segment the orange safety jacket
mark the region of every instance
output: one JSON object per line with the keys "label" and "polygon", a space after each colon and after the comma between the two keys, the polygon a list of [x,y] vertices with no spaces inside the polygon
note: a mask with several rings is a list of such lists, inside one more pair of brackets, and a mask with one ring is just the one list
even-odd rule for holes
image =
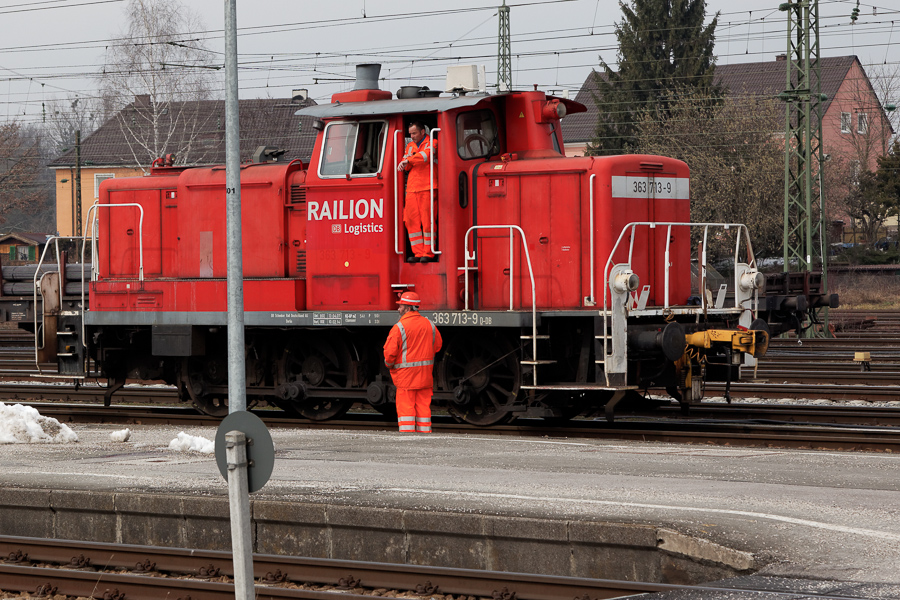
{"label": "orange safety jacket", "polygon": [[442,345],[442,338],[435,325],[428,319],[413,309],[403,315],[398,323],[393,326],[384,345],[385,364],[390,370],[392,379],[397,388],[408,389],[429,389],[433,387],[433,372],[434,357]]}
{"label": "orange safety jacket", "polygon": [[[431,159],[432,149],[429,137],[425,136],[418,145],[411,141],[407,144],[405,152],[404,159],[408,161],[407,169],[408,173],[406,192],[427,191],[432,189],[431,178]],[[434,170],[434,188],[438,188],[437,159],[435,155]]]}

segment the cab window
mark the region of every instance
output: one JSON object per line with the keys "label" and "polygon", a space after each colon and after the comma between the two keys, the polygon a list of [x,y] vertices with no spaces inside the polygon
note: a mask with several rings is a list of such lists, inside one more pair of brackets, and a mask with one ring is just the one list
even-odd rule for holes
{"label": "cab window", "polygon": [[319,169],[319,176],[325,178],[350,176],[355,177],[375,176],[381,169],[386,137],[386,121],[371,121],[355,122],[332,122],[327,125],[324,134],[324,140]]}
{"label": "cab window", "polygon": [[457,145],[459,157],[465,160],[487,157],[498,152],[497,129],[496,123],[493,113],[489,110],[479,110],[459,114],[457,118]]}

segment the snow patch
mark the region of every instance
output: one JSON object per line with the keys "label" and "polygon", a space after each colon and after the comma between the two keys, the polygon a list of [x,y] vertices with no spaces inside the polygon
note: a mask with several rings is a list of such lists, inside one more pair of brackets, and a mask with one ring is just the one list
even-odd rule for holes
{"label": "snow patch", "polygon": [[176,438],[170,441],[168,449],[178,451],[194,451],[209,454],[213,454],[215,449],[215,442],[199,436],[192,436],[183,432],[179,432]]}
{"label": "snow patch", "polygon": [[130,438],[132,433],[130,429],[126,428],[126,429],[111,432],[109,436],[112,441],[117,442],[127,442]]}
{"label": "snow patch", "polygon": [[0,401],[0,443],[4,444],[23,443],[63,443],[78,442],[78,437],[70,427],[53,418],[42,416],[35,408],[18,404],[10,406]]}

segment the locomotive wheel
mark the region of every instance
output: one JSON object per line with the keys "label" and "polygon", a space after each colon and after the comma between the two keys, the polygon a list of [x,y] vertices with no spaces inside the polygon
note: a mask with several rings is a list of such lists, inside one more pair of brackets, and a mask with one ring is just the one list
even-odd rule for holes
{"label": "locomotive wheel", "polygon": [[[337,389],[348,388],[354,385],[355,349],[341,338],[329,339],[321,335],[311,335],[301,343],[295,344],[286,349],[278,365],[278,379],[280,383],[300,385],[309,390],[333,388]],[[353,400],[347,400],[335,398],[305,398],[301,396],[295,399],[279,399],[275,403],[288,412],[315,421],[321,421],[336,418],[345,414],[353,404]]]}
{"label": "locomotive wheel", "polygon": [[184,401],[190,400],[195,409],[202,413],[213,417],[220,418],[227,416],[229,412],[227,395],[208,390],[208,386],[217,386],[224,385],[227,380],[227,364],[221,360],[214,358],[189,358],[182,363],[180,376],[183,390],[187,392],[187,396],[180,399]]}
{"label": "locomotive wheel", "polygon": [[454,391],[458,400],[456,404],[449,407],[450,413],[468,423],[478,426],[489,426],[511,422],[514,417],[510,410],[518,395],[520,384],[520,373],[517,351],[505,342],[465,334],[453,339],[448,346],[440,365],[440,379],[444,389]]}
{"label": "locomotive wheel", "polygon": [[209,394],[200,396],[191,404],[200,412],[207,415],[218,418],[223,418],[228,415],[229,411],[227,396],[215,394]]}

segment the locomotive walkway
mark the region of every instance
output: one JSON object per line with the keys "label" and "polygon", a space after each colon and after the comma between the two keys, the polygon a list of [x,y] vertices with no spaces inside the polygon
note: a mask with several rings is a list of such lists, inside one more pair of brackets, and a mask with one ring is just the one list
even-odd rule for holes
{"label": "locomotive walkway", "polygon": [[[709,447],[564,438],[519,438],[489,434],[405,436],[395,433],[300,430],[272,429],[276,452],[275,470],[267,486],[252,496],[255,552],[666,583],[729,582],[715,587],[763,588],[780,593],[732,592],[664,592],[652,598],[838,598],[900,598],[900,518],[900,456],[889,454]],[[167,445],[181,429],[168,426],[133,425],[131,442],[110,442],[109,433],[121,425],[72,425],[80,438],[76,444],[0,445],[0,534],[226,550],[229,542],[227,491],[211,455],[169,451]],[[188,433],[214,439],[214,426],[189,428]]]}

